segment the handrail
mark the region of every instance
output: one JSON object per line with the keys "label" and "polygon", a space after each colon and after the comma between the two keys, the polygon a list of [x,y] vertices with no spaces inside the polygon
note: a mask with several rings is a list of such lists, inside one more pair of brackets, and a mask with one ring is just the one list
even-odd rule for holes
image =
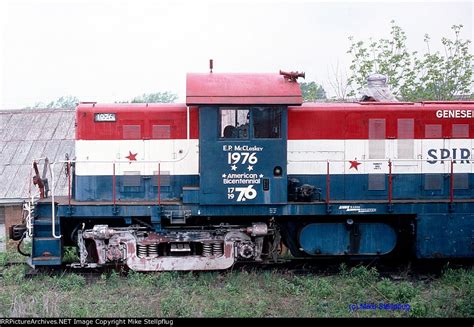
{"label": "handrail", "polygon": [[51,185],[52,207],[52,219],[51,217],[52,225],[52,234],[53,238],[60,239],[62,235],[56,235],[55,224],[55,196],[54,192],[55,186],[55,176],[54,169],[57,162],[52,162],[54,163],[50,163],[50,168],[52,164],[51,175],[51,181],[52,187]]}
{"label": "handrail", "polygon": [[[367,160],[356,160],[362,162],[380,162],[387,161],[388,165],[388,202],[391,206],[393,199],[393,174],[392,170],[394,159],[369,159]],[[333,162],[339,163],[344,162],[345,164],[348,160],[310,160],[306,161],[300,161],[303,162],[317,163],[316,162],[322,163],[327,162],[326,173],[326,204],[330,204],[330,163]],[[450,204],[454,204],[454,164],[456,160],[452,159],[445,159],[443,160],[450,163],[450,179],[449,200]],[[432,161],[429,159],[395,159],[398,161],[417,161],[415,162]],[[469,164],[471,165],[474,163],[470,160]]]}
{"label": "handrail", "polygon": [[[471,160],[471,158],[463,159],[453,159],[449,158],[443,159],[434,159],[430,158],[422,159],[400,159],[386,158],[381,159],[357,159],[358,162],[387,162],[392,161],[392,163],[397,162],[427,162],[435,160],[438,161],[454,162],[457,161],[469,161],[469,164],[472,165],[474,164],[474,160]],[[322,159],[310,160],[288,160],[288,162],[299,163],[299,162],[306,163],[306,162],[311,163],[324,163],[328,162],[334,163],[332,162],[337,162],[341,163],[342,162],[347,163],[350,159],[343,160],[345,159],[332,160]]]}
{"label": "handrail", "polygon": [[453,160],[451,160],[451,164],[450,179],[450,203],[452,204],[454,201],[454,164]]}
{"label": "handrail", "polygon": [[[78,163],[110,163],[110,161],[81,161],[62,160],[49,163],[51,174],[51,186],[52,208],[52,236],[55,238],[61,238],[61,235],[56,235],[55,224],[55,206],[54,202],[55,196],[55,181],[54,168],[57,163],[68,163],[68,170],[71,162]],[[189,153],[190,147],[190,111],[189,106],[186,106],[186,116],[187,122],[186,135],[186,150],[183,155],[179,158],[171,160],[162,160],[158,161],[159,166],[163,162],[167,163],[178,162],[186,158]],[[114,209],[116,204],[116,198],[115,171],[115,163],[130,163],[130,161],[113,161],[113,191]],[[157,161],[139,161],[136,163],[146,163],[155,162]],[[69,197],[69,206],[70,204],[70,195]],[[45,159],[46,158],[41,158],[37,160]]]}
{"label": "handrail", "polygon": [[389,168],[389,174],[388,178],[389,184],[388,196],[388,200],[389,204],[392,204],[392,186],[393,188],[392,179],[392,162],[389,158],[388,164]]}
{"label": "handrail", "polygon": [[157,188],[158,206],[162,205],[161,204],[161,164],[159,161],[158,166],[158,183]]}
{"label": "handrail", "polygon": [[[116,204],[116,164],[119,163],[135,164],[158,163],[158,194],[157,199],[158,205],[161,205],[161,163],[179,162],[189,154],[189,142],[188,143],[187,151],[182,158],[171,160],[144,160],[133,162],[122,160],[116,160],[112,161],[102,160],[93,161],[85,160],[61,160],[49,163],[50,167],[51,175],[52,219],[52,234],[54,238],[61,238],[61,235],[56,235],[55,224],[55,208],[54,204],[55,198],[55,176],[54,169],[56,164],[67,163],[68,167],[68,174],[70,175],[71,163],[113,163],[113,194],[114,208]],[[392,179],[393,171],[393,165],[397,162],[429,162],[433,159],[361,159],[356,161],[363,163],[366,162],[388,162],[389,178],[388,202],[391,204],[393,199],[393,183]],[[315,160],[288,160],[288,163],[326,163],[326,203],[330,204],[330,163],[347,163],[349,160],[331,160],[317,159]],[[450,202],[454,203],[454,162],[462,159],[436,159],[440,161],[450,162]],[[69,206],[71,203],[71,191],[70,176],[68,178],[68,188]],[[187,112],[188,118],[187,139],[189,140],[189,107]],[[469,160],[470,165],[474,164],[473,160]],[[38,161],[45,158],[35,159]]]}
{"label": "handrail", "polygon": [[326,185],[326,203],[329,204],[330,202],[330,163],[328,159],[327,161],[327,168]]}
{"label": "handrail", "polygon": [[67,165],[68,184],[68,202],[69,208],[71,205],[71,163],[69,159]]}
{"label": "handrail", "polygon": [[113,165],[113,181],[112,179],[113,187],[113,202],[114,208],[115,210],[116,204],[116,163],[114,160]]}
{"label": "handrail", "polygon": [[[389,159],[357,159],[358,162],[388,162],[389,160],[393,163],[400,162],[427,162],[435,160],[440,161],[450,162],[461,161],[469,161],[469,165],[474,165],[474,160],[470,159],[433,159],[429,158],[425,159]],[[132,164],[153,163],[167,163],[176,162],[180,160],[139,160],[135,161],[123,160],[69,160],[72,163],[99,163],[109,164],[114,162],[119,164],[122,163]],[[301,162],[306,163],[324,163],[328,162],[333,163],[346,163],[350,160],[337,159],[339,160],[316,159],[318,160],[300,160],[296,161],[288,160],[288,162],[293,162],[297,163]],[[59,160],[53,163],[67,163],[68,160]]]}
{"label": "handrail", "polygon": [[25,202],[23,205],[23,210],[27,212],[27,215],[25,220],[27,231],[27,236],[32,238],[33,234],[33,223],[32,223],[34,215],[35,200],[40,197],[40,192],[35,192],[32,194],[30,194],[30,200]]}

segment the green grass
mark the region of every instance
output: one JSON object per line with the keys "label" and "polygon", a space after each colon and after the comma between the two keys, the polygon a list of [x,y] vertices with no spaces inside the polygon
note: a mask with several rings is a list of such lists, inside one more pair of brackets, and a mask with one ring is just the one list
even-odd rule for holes
{"label": "green grass", "polygon": [[[31,278],[24,277],[26,266],[8,266],[3,265],[0,281],[0,317],[55,317],[59,316],[76,317],[143,317],[158,316],[181,317],[467,317],[474,317],[474,269],[446,269],[442,275],[429,281],[407,280],[396,281],[381,277],[375,268],[360,266],[349,269],[343,264],[339,273],[331,275],[297,275],[275,271],[238,271],[185,273],[169,272],[148,274],[131,272],[125,277],[115,272],[103,274],[97,278],[91,279],[72,273],[63,273],[55,275],[41,274]],[[349,310],[350,304],[410,304],[410,310]],[[0,257],[0,264],[7,259]]]}

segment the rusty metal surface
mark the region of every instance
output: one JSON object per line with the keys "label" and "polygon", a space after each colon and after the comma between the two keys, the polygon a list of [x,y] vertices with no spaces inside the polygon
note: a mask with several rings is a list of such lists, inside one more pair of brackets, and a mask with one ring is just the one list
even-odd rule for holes
{"label": "rusty metal surface", "polygon": [[[236,255],[234,249],[237,243],[247,244],[246,239],[250,240],[248,236],[237,231],[228,232],[224,235],[216,235],[209,232],[197,231],[179,232],[162,235],[151,232],[145,232],[143,227],[118,227],[110,228],[106,225],[96,225],[91,229],[79,232],[78,238],[81,258],[80,267],[85,267],[91,264],[101,266],[113,262],[123,262],[131,269],[137,271],[182,271],[205,270],[222,270],[230,267],[236,262]],[[88,253],[83,240],[93,240],[97,262],[87,262]],[[173,256],[166,254],[162,256],[158,249],[159,244],[170,245],[171,251],[176,250],[185,253],[189,252],[188,255]],[[204,246],[211,245],[212,250],[199,253],[191,253],[189,242],[201,242]],[[144,251],[144,247],[149,248]]]}
{"label": "rusty metal surface", "polygon": [[215,256],[207,257],[196,255],[177,257],[170,256],[150,258],[141,258],[136,255],[136,247],[133,240],[127,240],[127,258],[126,263],[129,268],[136,271],[184,271],[217,270],[222,270],[230,268],[235,263],[234,248],[234,243],[227,240],[224,243],[224,254],[218,257]]}
{"label": "rusty metal surface", "polygon": [[[0,111],[0,198],[8,199],[28,197],[33,172],[31,172],[33,159],[47,156],[51,161],[64,159],[67,152],[72,159],[74,155],[74,131],[75,109],[26,109],[24,110],[14,110]],[[64,172],[59,166],[56,171],[58,180],[55,191],[57,195],[67,195],[67,184]]]}

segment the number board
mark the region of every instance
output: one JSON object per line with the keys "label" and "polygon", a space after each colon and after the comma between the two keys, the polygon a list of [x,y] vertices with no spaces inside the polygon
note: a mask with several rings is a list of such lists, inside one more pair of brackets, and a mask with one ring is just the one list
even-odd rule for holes
{"label": "number board", "polygon": [[115,122],[116,120],[116,114],[114,113],[96,113],[94,119],[95,122]]}

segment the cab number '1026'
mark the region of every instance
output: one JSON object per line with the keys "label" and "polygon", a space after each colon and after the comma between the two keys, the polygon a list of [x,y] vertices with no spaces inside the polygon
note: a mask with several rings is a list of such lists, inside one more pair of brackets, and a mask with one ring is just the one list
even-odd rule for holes
{"label": "cab number '1026'", "polygon": [[115,113],[96,113],[95,116],[95,121],[98,122],[114,122],[116,121],[116,117]]}
{"label": "cab number '1026'", "polygon": [[229,151],[228,156],[228,164],[235,164],[239,163],[244,164],[248,163],[251,164],[256,164],[258,161],[257,157],[255,152],[250,153],[248,152],[234,152],[230,153]]}

